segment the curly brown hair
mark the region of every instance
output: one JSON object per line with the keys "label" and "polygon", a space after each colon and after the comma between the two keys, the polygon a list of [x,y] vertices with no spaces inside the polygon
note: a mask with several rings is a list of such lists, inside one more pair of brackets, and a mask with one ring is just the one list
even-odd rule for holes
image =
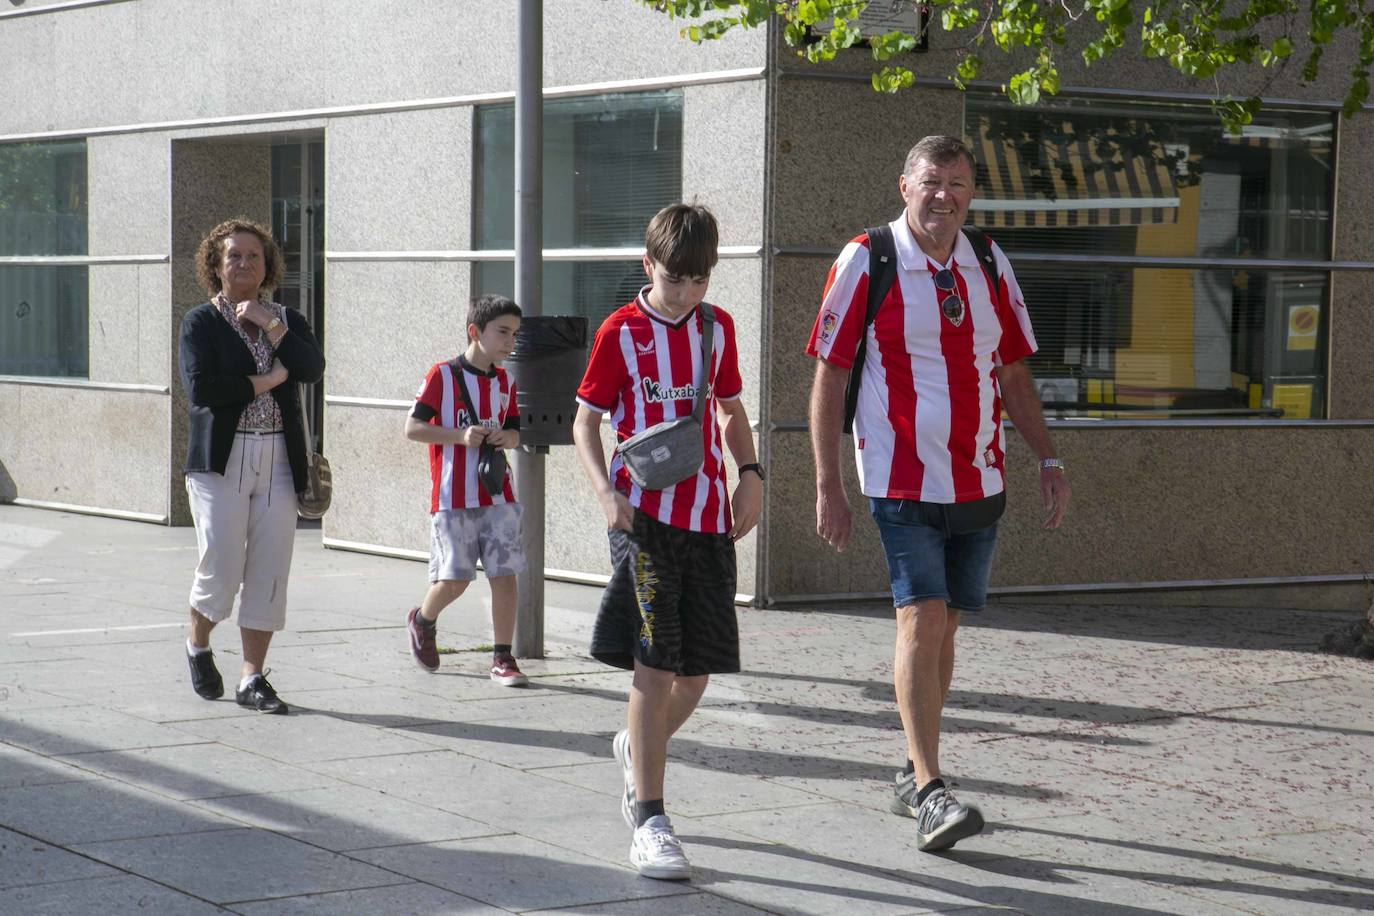
{"label": "curly brown hair", "polygon": [[237,217],[225,221],[214,227],[200,242],[196,255],[196,275],[200,283],[212,297],[222,289],[222,283],[218,273],[222,252],[222,241],[238,232],[256,235],[263,247],[265,272],[261,289],[270,293],[281,283],[284,269],[282,254],[269,229],[258,223],[245,217]]}

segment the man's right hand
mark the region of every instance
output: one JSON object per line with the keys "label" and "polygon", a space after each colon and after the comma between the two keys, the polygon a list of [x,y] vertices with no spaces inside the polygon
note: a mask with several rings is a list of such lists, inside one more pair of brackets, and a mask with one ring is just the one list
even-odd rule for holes
{"label": "man's right hand", "polygon": [[478,448],[486,439],[491,431],[485,427],[475,425],[464,428],[462,438],[462,444],[467,448]]}
{"label": "man's right hand", "polygon": [[618,491],[612,488],[608,492],[604,492],[597,497],[606,519],[608,528],[626,531],[633,531],[633,508],[627,498]]}
{"label": "man's right hand", "polygon": [[843,551],[848,542],[852,521],[850,507],[846,494],[841,486],[818,486],[816,510],[817,522],[817,533],[839,552]]}

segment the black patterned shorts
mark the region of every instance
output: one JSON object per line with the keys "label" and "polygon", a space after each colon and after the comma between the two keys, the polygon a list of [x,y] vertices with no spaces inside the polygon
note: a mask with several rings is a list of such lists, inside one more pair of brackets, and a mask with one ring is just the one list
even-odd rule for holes
{"label": "black patterned shorts", "polygon": [[728,535],[695,532],[666,525],[635,509],[632,532],[609,530],[613,572],[602,598],[591,641],[591,656],[619,668],[632,669],[635,663],[686,677],[740,671],[738,625],[735,611],[736,565],[734,546]]}

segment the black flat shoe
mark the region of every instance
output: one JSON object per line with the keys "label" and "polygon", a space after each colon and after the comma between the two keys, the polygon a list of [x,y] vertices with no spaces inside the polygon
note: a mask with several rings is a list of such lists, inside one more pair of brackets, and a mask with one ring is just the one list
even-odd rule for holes
{"label": "black flat shoe", "polygon": [[264,675],[258,675],[251,680],[246,688],[236,690],[235,698],[238,705],[253,709],[270,714],[288,714],[289,708],[279,697]]}
{"label": "black flat shoe", "polygon": [[196,694],[207,700],[216,700],[224,696],[224,686],[222,678],[215,664],[211,650],[194,655],[187,653],[193,688]]}

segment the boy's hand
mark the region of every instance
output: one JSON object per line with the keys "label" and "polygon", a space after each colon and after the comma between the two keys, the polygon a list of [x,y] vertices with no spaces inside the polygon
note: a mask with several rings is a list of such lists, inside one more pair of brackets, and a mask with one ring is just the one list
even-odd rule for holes
{"label": "boy's hand", "polygon": [[758,475],[750,472],[740,475],[732,499],[733,526],[730,532],[731,540],[739,540],[751,531],[757,523],[762,507],[762,482]]}
{"label": "boy's hand", "polygon": [[491,431],[484,427],[480,426],[470,426],[463,429],[462,444],[468,448],[477,448],[487,439]]}
{"label": "boy's hand", "polygon": [[598,496],[598,500],[605,515],[608,528],[629,531],[633,531],[633,508],[626,497],[617,490],[611,489],[608,493],[604,493]]}
{"label": "boy's hand", "polygon": [[503,449],[508,448],[511,437],[505,429],[496,429],[490,431],[489,435],[486,437],[486,441],[494,447]]}

